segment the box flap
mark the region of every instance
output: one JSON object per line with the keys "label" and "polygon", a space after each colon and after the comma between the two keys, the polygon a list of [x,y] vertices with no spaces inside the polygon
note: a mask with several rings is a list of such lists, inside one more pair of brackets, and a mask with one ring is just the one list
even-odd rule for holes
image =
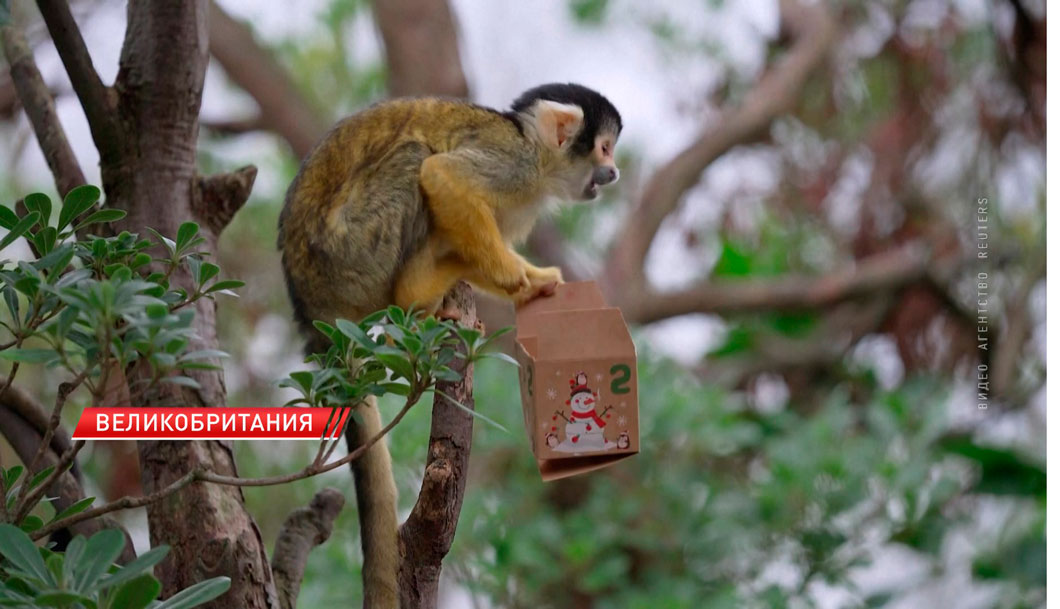
{"label": "box flap", "polygon": [[570,310],[603,308],[607,306],[605,299],[596,282],[592,281],[581,281],[561,284],[557,286],[555,294],[549,297],[537,298],[516,309],[516,336],[517,340],[524,336],[536,334],[540,323],[535,317],[541,313]]}
{"label": "box flap", "polygon": [[633,456],[637,452],[625,452],[618,454],[580,457],[558,460],[546,460],[538,459],[537,464],[543,481],[547,482],[597,470],[608,466],[620,460]]}
{"label": "box flap", "polygon": [[536,360],[586,360],[604,358],[631,358],[635,356],[635,348],[627,326],[619,309],[614,308],[548,312],[535,316],[538,328]]}

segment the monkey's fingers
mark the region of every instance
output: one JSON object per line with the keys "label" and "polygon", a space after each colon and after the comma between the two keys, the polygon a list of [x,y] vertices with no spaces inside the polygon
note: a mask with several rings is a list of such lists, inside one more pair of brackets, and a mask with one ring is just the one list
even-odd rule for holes
{"label": "monkey's fingers", "polygon": [[554,295],[559,282],[555,281],[551,281],[543,283],[535,283],[528,289],[516,295],[515,298],[517,304],[524,304],[539,297],[549,297]]}
{"label": "monkey's fingers", "polygon": [[538,285],[549,282],[563,283],[562,271],[557,266],[540,268],[532,265],[527,265],[527,274],[530,279]]}

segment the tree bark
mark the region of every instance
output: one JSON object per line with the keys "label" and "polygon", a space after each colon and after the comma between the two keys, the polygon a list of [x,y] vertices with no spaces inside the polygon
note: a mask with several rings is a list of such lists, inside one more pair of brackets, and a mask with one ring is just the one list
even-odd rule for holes
{"label": "tree bark", "polygon": [[435,95],[462,98],[468,97],[468,88],[460,59],[456,26],[447,0],[375,0],[373,4],[375,18],[384,43],[387,63],[388,90],[392,97],[419,95]]}
{"label": "tree bark", "polygon": [[[108,205],[129,212],[121,227],[142,234],[148,226],[172,236],[184,221],[199,220],[206,242],[201,249],[215,253],[219,224],[203,220],[209,209],[194,209],[204,200],[196,172],[196,147],[203,80],[208,60],[207,0],[179,2],[159,1],[129,3],[127,28],[114,90],[121,135],[115,159],[102,158],[101,169]],[[222,575],[232,578],[230,591],[207,607],[275,608],[275,590],[259,530],[246,510],[240,488],[195,483],[147,508],[152,545],[167,544],[173,549],[156,570],[166,596],[206,578]],[[237,474],[230,444],[210,441],[180,442],[147,441],[139,443],[143,490],[148,494],[169,484],[196,466],[224,475]],[[194,371],[191,375],[202,385],[199,390],[171,385],[145,405],[224,406],[225,388],[220,371]],[[214,301],[203,298],[196,303],[195,329],[198,337],[191,349],[217,349]],[[234,192],[232,205],[216,205],[227,216],[245,200],[245,192]],[[170,284],[191,290],[189,274],[177,272]]]}
{"label": "tree bark", "polygon": [[[473,430],[473,416],[439,394],[434,400],[426,469],[417,502],[405,523],[399,528],[398,541],[401,560],[398,576],[401,609],[436,609],[441,562],[450,549],[455,533],[464,495]],[[477,327],[474,295],[469,285],[462,282],[446,296],[442,309],[460,311],[460,326]],[[473,366],[469,365],[464,370],[461,381],[439,383],[437,390],[473,410]]]}

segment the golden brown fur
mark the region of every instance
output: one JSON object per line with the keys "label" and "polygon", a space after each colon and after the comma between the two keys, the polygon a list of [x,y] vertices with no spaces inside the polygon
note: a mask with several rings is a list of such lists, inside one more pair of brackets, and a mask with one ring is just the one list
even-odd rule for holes
{"label": "golden brown fur", "polygon": [[[311,326],[312,320],[359,319],[390,304],[436,311],[444,294],[461,278],[480,288],[521,302],[550,291],[562,278],[558,269],[534,267],[511,249],[526,237],[547,198],[594,198],[597,186],[618,179],[611,152],[622,125],[616,111],[601,95],[576,85],[550,85],[530,91],[516,102],[515,111],[503,113],[459,101],[438,99],[401,99],[377,105],[338,123],[306,160],[290,188],[280,220],[279,245],[295,316],[310,341],[309,351],[321,351],[327,345]],[[365,561],[365,607],[397,607],[396,493],[386,446],[381,441],[354,464]],[[362,405],[362,425],[352,425],[346,436],[351,451],[381,428],[374,400]]]}

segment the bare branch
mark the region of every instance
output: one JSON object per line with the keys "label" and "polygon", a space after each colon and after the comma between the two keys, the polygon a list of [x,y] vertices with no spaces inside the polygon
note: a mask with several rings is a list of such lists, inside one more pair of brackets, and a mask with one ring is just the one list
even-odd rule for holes
{"label": "bare branch", "polygon": [[[69,395],[84,382],[88,372],[82,372],[72,381],[60,383],[52,412],[40,443],[32,459],[26,463],[27,469],[36,472],[36,467],[50,447],[52,437],[61,424],[60,415]],[[26,515],[32,505],[27,499],[31,496],[35,498],[40,496],[44,489],[44,485],[28,496],[29,487],[25,484],[20,490],[15,504],[16,508],[16,518],[20,520]],[[69,465],[78,451],[85,443],[79,442],[64,452],[59,464]],[[50,482],[58,475],[53,471],[53,475],[48,477]],[[58,465],[55,472],[59,472]]]}
{"label": "bare branch", "polygon": [[32,52],[23,34],[13,24],[0,27],[4,53],[8,62],[14,89],[30,121],[42,152],[55,181],[58,192],[62,198],[75,187],[85,183],[85,178],[58,118],[52,93],[46,85],[36,64]]}
{"label": "bare branch", "polygon": [[266,121],[259,115],[241,119],[217,120],[200,120],[200,126],[207,131],[213,132],[219,135],[236,135],[263,130],[268,128]]}
{"label": "bare branch", "polygon": [[328,463],[314,462],[299,471],[277,476],[254,478],[244,478],[236,476],[226,476],[215,474],[211,472],[203,472],[199,478],[205,481],[223,485],[236,486],[273,486],[307,478],[339,468],[352,462],[359,458],[399,423],[419,399],[423,391],[413,391],[407,398],[406,403],[394,418],[376,434],[370,438],[362,445],[338,460]]}
{"label": "bare branch", "polygon": [[115,511],[150,505],[184,488],[193,482],[203,481],[225,486],[273,486],[307,478],[339,468],[359,458],[403,419],[422,394],[422,390],[410,395],[402,409],[384,428],[356,450],[349,453],[342,458],[327,464],[315,462],[296,472],[278,476],[255,478],[245,478],[217,474],[200,467],[194,468],[168,485],[149,494],[138,497],[127,496],[103,505],[49,524],[33,534],[33,539],[39,539],[55,530],[67,527],[90,518],[95,518]]}
{"label": "bare branch", "polygon": [[111,502],[59,520],[54,521],[31,533],[31,538],[35,540],[43,538],[55,531],[74,526],[79,523],[91,520],[119,510],[142,507],[158,501],[180,490],[198,479],[202,469],[193,469],[167,486],[149,494],[138,497],[127,496]]}
{"label": "bare branch", "polygon": [[[462,371],[463,377],[460,381],[439,384],[434,402],[426,468],[419,495],[410,515],[398,532],[401,561],[398,573],[398,584],[403,608],[421,607],[425,609],[436,607],[441,564],[453,541],[464,496],[473,428],[473,416],[449,400],[459,402],[467,409],[474,409],[472,393],[473,367],[469,365]],[[461,326],[478,327],[471,287],[462,282],[447,295],[441,310],[459,311]]]}
{"label": "bare branch", "polygon": [[104,85],[95,69],[90,55],[66,0],[38,0],[37,4],[53,41],[88,120],[94,142],[104,160],[115,160],[119,149],[121,128],[115,111],[116,103],[114,90]]}
{"label": "bare branch", "polygon": [[438,95],[462,98],[468,97],[468,88],[461,65],[455,24],[447,0],[377,0],[373,2],[374,13],[385,47],[387,63],[388,87],[391,97],[414,95]]}
{"label": "bare branch", "polygon": [[742,104],[722,111],[715,121],[704,130],[694,142],[657,170],[648,181],[634,209],[627,219],[612,250],[605,276],[610,292],[619,292],[619,286],[634,286],[634,292],[644,284],[644,259],[655,236],[666,217],[677,208],[685,193],[699,182],[702,173],[709,164],[734,147],[754,140],[767,130],[774,120],[789,110],[799,98],[802,88],[812,72],[825,58],[833,37],[834,24],[823,3],[808,4],[795,0],[780,0],[781,31],[792,34],[794,39],[790,51],[765,72],[759,81],[746,95]]}
{"label": "bare branch", "polygon": [[321,544],[329,538],[332,531],[334,521],[344,505],[345,501],[342,493],[332,488],[325,488],[315,494],[309,506],[297,509],[286,518],[276,542],[271,565],[281,609],[295,609],[300,587],[309,553],[314,547]]}
{"label": "bare branch", "polygon": [[251,164],[233,172],[198,178],[198,188],[197,195],[192,201],[192,212],[198,220],[211,229],[215,235],[220,235],[239,209],[245,204],[249,197],[257,174],[257,168]]}
{"label": "bare branch", "polygon": [[304,98],[286,72],[274,59],[271,53],[257,43],[250,28],[229,16],[212,0],[209,7],[209,34],[210,52],[221,65],[230,79],[254,98],[260,109],[260,125],[280,135],[299,158],[306,156],[328,128],[320,113]]}
{"label": "bare branch", "polygon": [[878,290],[890,289],[929,277],[934,265],[953,268],[954,260],[933,261],[929,249],[919,243],[912,243],[862,260],[847,267],[819,277],[792,275],[786,275],[779,278],[736,280],[722,282],[710,281],[676,292],[660,294],[645,290],[626,297],[623,310],[628,320],[645,323],[694,312],[729,313],[821,307],[838,301]]}

